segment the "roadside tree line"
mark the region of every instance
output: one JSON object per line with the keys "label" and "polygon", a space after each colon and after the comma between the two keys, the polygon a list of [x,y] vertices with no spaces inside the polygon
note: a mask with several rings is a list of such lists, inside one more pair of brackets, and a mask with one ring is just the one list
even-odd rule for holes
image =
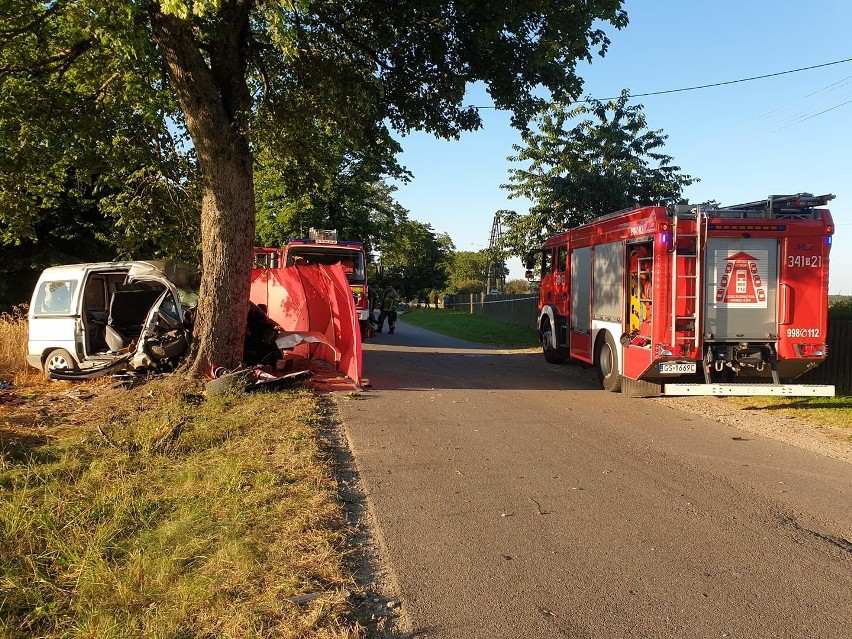
{"label": "roadside tree line", "polygon": [[[406,293],[472,286],[478,256],[456,251],[450,238],[415,220],[395,201],[392,183],[413,178],[397,159],[402,147],[394,136],[419,129],[450,140],[483,126],[477,107],[465,106],[465,92],[472,82],[483,82],[496,107],[510,111],[524,138],[507,189],[536,203],[528,214],[509,213],[504,255],[521,253],[546,232],[619,207],[623,201],[676,199],[689,182],[660,150],[665,136],[646,128],[640,105],[628,106],[628,93],[607,104],[579,100],[583,81],[575,72],[577,62],[605,54],[611,40],[601,27],[624,28],[628,20],[619,0],[595,0],[573,7],[547,0],[519,5],[407,1],[388,6],[366,0],[259,3],[253,0],[84,0],[47,3],[27,0],[0,6],[0,147],[0,242],[3,252],[0,296],[21,295],[14,285],[49,263],[172,256],[201,263],[202,279],[192,362],[195,371],[239,365],[246,317],[253,244],[275,245],[312,227],[337,228],[342,237],[365,240],[369,252],[381,256],[384,276],[409,288]],[[587,115],[598,119],[567,129],[566,122]]]}

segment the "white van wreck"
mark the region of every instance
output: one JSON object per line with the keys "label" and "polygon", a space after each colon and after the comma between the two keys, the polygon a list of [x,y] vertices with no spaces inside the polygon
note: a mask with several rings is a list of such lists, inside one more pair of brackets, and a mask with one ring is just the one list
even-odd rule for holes
{"label": "white van wreck", "polygon": [[60,378],[64,373],[76,373],[75,378],[84,377],[87,372],[100,373],[106,370],[168,370],[174,367],[186,353],[191,337],[192,312],[197,304],[199,280],[198,270],[187,264],[172,260],[109,262],[55,266],[43,271],[34,290],[29,311],[28,363],[52,378]]}

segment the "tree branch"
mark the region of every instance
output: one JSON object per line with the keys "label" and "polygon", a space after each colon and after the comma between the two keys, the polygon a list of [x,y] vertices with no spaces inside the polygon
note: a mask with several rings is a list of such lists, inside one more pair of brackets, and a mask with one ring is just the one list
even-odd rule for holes
{"label": "tree branch", "polygon": [[20,27],[8,29],[0,29],[0,36],[5,40],[4,45],[11,39],[20,35],[32,33],[42,24],[48,20],[52,15],[56,13],[68,3],[58,1],[40,13],[37,12],[32,20],[26,24]]}
{"label": "tree branch", "polygon": [[25,74],[29,74],[35,77],[42,77],[58,71],[60,75],[64,74],[75,62],[79,58],[94,46],[94,40],[86,39],[76,43],[68,50],[43,59],[32,65],[18,67],[14,66],[0,67],[0,77]]}

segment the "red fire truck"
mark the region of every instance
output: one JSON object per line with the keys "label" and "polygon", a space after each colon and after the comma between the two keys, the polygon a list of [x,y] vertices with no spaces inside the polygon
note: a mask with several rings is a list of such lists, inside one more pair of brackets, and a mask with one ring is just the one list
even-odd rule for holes
{"label": "red fire truck", "polygon": [[632,396],[681,395],[834,395],[834,386],[789,383],[826,359],[828,265],[834,225],[829,211],[823,207],[835,196],[800,194],[717,208],[648,206],[615,213],[550,237],[542,249],[527,256],[527,270],[538,261],[541,271],[538,329],[546,361],[557,364],[571,358],[596,366],[603,388]]}
{"label": "red fire truck", "polygon": [[369,316],[369,297],[366,262],[363,242],[339,240],[337,230],[327,230],[310,228],[308,238],[291,238],[283,248],[255,248],[255,268],[283,268],[299,261],[316,264],[333,264],[339,262],[343,268],[352,291],[360,325],[362,339],[370,333]]}

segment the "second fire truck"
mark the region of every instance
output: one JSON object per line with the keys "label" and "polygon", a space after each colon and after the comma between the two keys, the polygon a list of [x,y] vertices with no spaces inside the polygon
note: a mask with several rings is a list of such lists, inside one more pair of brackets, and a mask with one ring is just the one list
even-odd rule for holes
{"label": "second fire truck", "polygon": [[823,207],[835,196],[800,194],[717,208],[648,206],[615,213],[550,237],[540,251],[529,255],[526,266],[531,270],[537,260],[541,273],[538,328],[545,358],[553,364],[572,358],[595,366],[604,389],[640,396],[700,394],[705,395],[834,395],[834,386],[793,384],[793,380],[822,362],[826,356],[828,264],[834,226],[830,212]]}
{"label": "second fire truck", "polygon": [[310,228],[308,238],[294,238],[289,240],[283,248],[255,248],[255,268],[282,268],[298,263],[329,264],[340,263],[348,280],[353,296],[361,330],[362,339],[370,333],[369,316],[369,297],[365,251],[363,243],[358,241],[339,240],[337,230],[314,229]]}

